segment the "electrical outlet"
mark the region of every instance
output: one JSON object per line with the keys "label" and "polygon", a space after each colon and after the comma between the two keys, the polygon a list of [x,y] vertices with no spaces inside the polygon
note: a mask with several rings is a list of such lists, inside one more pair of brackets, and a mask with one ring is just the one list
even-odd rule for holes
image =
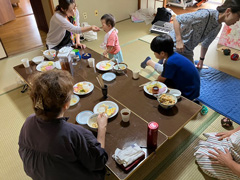
{"label": "electrical outlet", "polygon": [[83,14],[83,18],[86,19],[87,19],[87,13],[85,11]]}
{"label": "electrical outlet", "polygon": [[95,10],[95,16],[98,16],[98,10]]}

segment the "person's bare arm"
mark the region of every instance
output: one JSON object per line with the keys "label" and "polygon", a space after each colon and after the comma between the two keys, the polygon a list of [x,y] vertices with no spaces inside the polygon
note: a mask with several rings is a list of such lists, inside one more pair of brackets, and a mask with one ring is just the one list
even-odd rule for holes
{"label": "person's bare arm", "polygon": [[105,139],[107,127],[108,118],[106,114],[107,113],[102,113],[100,114],[99,114],[97,119],[98,127],[98,133],[97,138],[98,142],[100,142],[102,148],[105,148]]}
{"label": "person's bare arm", "polygon": [[157,79],[157,81],[164,82],[166,81],[166,78],[165,78],[160,75],[159,75]]}
{"label": "person's bare arm", "polygon": [[114,46],[108,46],[107,48],[103,53],[104,56],[107,57],[107,54],[112,51],[113,47]]}
{"label": "person's bare arm", "polygon": [[228,150],[229,149],[225,149],[225,152],[222,151],[216,148],[213,149],[218,153],[212,152],[214,151],[209,151],[209,153],[213,155],[209,156],[211,158],[215,160],[216,161],[212,161],[213,164],[220,164],[227,167],[235,174],[239,177],[240,177],[240,164],[236,163],[233,159],[232,156]]}
{"label": "person's bare arm", "polygon": [[[208,48],[206,48],[202,46],[201,45],[201,49],[200,58],[203,58],[204,59],[207,52]],[[197,68],[201,69],[203,65],[203,61],[205,61],[200,59],[197,65]]]}
{"label": "person's bare arm", "polygon": [[229,139],[230,136],[234,133],[240,130],[240,126],[238,126],[238,127],[230,131],[222,132],[217,133],[216,136],[220,137],[219,138],[218,140],[221,140],[225,138]]}
{"label": "person's bare arm", "polygon": [[183,52],[184,50],[184,44],[182,40],[181,34],[180,25],[176,18],[177,17],[173,17],[173,25],[175,33],[176,39],[176,50],[179,52]]}
{"label": "person's bare arm", "polygon": [[81,47],[79,48],[84,49],[86,48],[86,45],[81,43],[80,42],[80,34],[76,34],[76,41],[75,48]]}

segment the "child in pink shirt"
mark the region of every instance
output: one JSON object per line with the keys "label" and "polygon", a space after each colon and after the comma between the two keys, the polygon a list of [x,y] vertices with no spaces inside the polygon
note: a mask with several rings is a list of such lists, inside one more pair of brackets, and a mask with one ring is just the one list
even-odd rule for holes
{"label": "child in pink shirt", "polygon": [[118,35],[117,36],[118,30],[114,27],[115,25],[115,18],[110,14],[106,14],[101,17],[102,28],[106,33],[105,38],[104,36],[104,41],[101,45],[102,48],[106,50],[103,53],[103,54],[106,58],[108,53],[109,58],[111,59],[113,58],[119,62],[117,63],[119,63],[123,62],[123,58],[121,49],[119,44]]}

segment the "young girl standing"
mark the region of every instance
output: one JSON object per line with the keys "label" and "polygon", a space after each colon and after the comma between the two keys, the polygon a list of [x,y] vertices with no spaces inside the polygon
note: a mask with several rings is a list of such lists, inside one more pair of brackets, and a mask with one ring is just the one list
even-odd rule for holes
{"label": "young girl standing", "polygon": [[119,44],[118,35],[118,30],[114,27],[115,25],[115,18],[110,14],[106,14],[101,17],[102,28],[106,33],[103,44],[100,46],[106,50],[103,53],[103,54],[106,58],[108,53],[109,58],[111,59],[113,58],[117,60],[119,64],[120,63],[123,62],[123,58],[121,49]]}

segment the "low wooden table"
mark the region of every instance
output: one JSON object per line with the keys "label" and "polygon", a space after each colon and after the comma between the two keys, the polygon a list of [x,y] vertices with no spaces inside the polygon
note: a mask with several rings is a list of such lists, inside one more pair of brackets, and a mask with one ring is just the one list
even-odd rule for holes
{"label": "low wooden table", "polygon": [[[156,154],[160,148],[167,140],[167,139],[172,137],[189,121],[201,110],[200,106],[183,97],[171,110],[164,110],[159,107],[157,100],[152,97],[145,94],[142,88],[138,86],[149,81],[145,78],[140,76],[139,80],[133,80],[131,70],[127,70],[126,75],[117,75],[116,80],[106,83],[108,86],[108,98],[105,100],[113,101],[118,104],[120,110],[124,108],[128,108],[132,111],[131,116],[130,123],[126,124],[121,121],[121,117],[120,112],[114,117],[109,120],[106,137],[106,145],[105,149],[109,156],[109,159],[106,165],[111,172],[119,179],[127,179],[135,172],[136,172],[139,166],[144,166],[145,162],[149,161],[154,154],[146,149],[147,127],[148,122],[155,121],[159,123],[158,144],[156,151]],[[87,60],[81,59],[75,67],[73,75],[75,83],[82,81],[89,81],[93,83],[95,87],[92,93],[80,97],[80,102],[76,105],[70,108],[65,114],[65,115],[70,117],[69,122],[77,124],[75,118],[78,113],[85,110],[92,110],[95,105],[100,102],[103,101],[101,89],[96,79],[97,73],[104,73],[97,70],[96,74],[92,68],[88,68]],[[117,165],[111,156],[114,154],[116,148],[122,149],[135,143],[144,148],[143,149],[146,153],[145,159],[132,171],[128,173],[124,173]],[[37,72],[36,65],[32,62],[30,62],[30,68],[24,68],[22,64],[14,67],[15,70],[30,87],[29,80],[33,74]],[[84,50],[80,50],[80,53],[90,53],[95,60],[96,63],[106,59],[105,57],[88,48]],[[82,125],[86,128],[89,128],[85,125]],[[92,133],[96,135],[96,131]]]}

